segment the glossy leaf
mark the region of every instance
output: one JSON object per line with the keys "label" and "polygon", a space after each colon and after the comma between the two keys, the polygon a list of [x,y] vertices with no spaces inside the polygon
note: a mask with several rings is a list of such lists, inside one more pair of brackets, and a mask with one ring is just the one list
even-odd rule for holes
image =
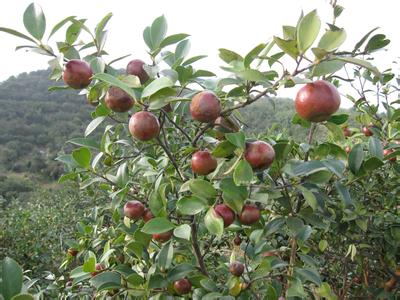
{"label": "glossy leaf", "polygon": [[89,149],[84,147],[80,147],[82,148],[77,149],[72,152],[72,156],[74,160],[80,167],[85,168],[89,168],[90,166],[91,157],[91,153]]}
{"label": "glossy leaf", "polygon": [[297,44],[298,48],[301,53],[305,53],[307,49],[311,47],[318,35],[321,26],[321,22],[317,14],[316,10],[313,10],[302,18],[299,23],[297,29]]}
{"label": "glossy leaf", "polygon": [[162,217],[158,217],[152,219],[145,224],[142,229],[142,232],[149,234],[154,234],[163,233],[175,228],[174,224],[173,224],[166,218]]}
{"label": "glossy leaf", "polygon": [[349,155],[348,162],[351,172],[356,175],[360,168],[364,158],[363,146],[360,144],[356,144],[352,149]]}
{"label": "glossy leaf", "polygon": [[194,215],[199,213],[207,207],[207,202],[202,198],[201,198],[193,196],[191,197],[185,197],[178,200],[176,205],[179,212],[185,215]]}
{"label": "glossy leaf", "polygon": [[44,14],[42,9],[39,5],[35,3],[31,3],[27,8],[24,13],[23,18],[24,25],[27,31],[34,37],[39,40],[41,40],[44,34],[46,27],[46,22]]}
{"label": "glossy leaf", "polygon": [[173,86],[173,83],[170,78],[166,77],[160,77],[162,78],[158,78],[153,81],[147,86],[145,88],[142,93],[142,96],[143,98],[151,96],[162,89]]}
{"label": "glossy leaf", "polygon": [[10,299],[21,292],[23,281],[22,269],[15,260],[6,256],[1,262],[1,273],[2,277],[0,283],[0,293],[4,298],[6,300]]}
{"label": "glossy leaf", "polygon": [[222,217],[219,216],[215,211],[213,207],[211,207],[206,214],[204,218],[204,223],[208,231],[212,234],[219,236],[221,236],[223,232],[224,225]]}
{"label": "glossy leaf", "polygon": [[250,184],[253,179],[253,171],[251,166],[250,165],[246,160],[242,159],[236,166],[233,174],[233,178],[236,185],[245,185]]}
{"label": "glossy leaf", "polygon": [[200,179],[193,179],[189,181],[189,188],[192,193],[196,196],[207,199],[211,198],[215,198],[217,194],[217,192],[210,182]]}
{"label": "glossy leaf", "polygon": [[334,31],[330,30],[327,30],[321,38],[319,42],[318,47],[323,49],[329,52],[333,51],[341,46],[346,39],[346,32],[343,30],[338,30]]}
{"label": "glossy leaf", "polygon": [[175,228],[173,233],[175,237],[176,237],[187,240],[189,241],[191,236],[191,229],[190,225],[186,224],[183,224]]}

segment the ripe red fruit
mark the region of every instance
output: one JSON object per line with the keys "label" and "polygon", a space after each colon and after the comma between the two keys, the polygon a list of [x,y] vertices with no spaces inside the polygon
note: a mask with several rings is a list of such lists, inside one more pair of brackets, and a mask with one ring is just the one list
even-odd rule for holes
{"label": "ripe red fruit", "polygon": [[189,280],[185,278],[175,281],[173,286],[175,291],[178,295],[183,295],[189,293],[191,290],[192,285],[191,284]]}
{"label": "ripe red fruit", "polygon": [[78,254],[78,250],[71,248],[68,249],[68,254],[74,257]]}
{"label": "ripe red fruit", "polygon": [[340,105],[341,99],[336,87],[332,84],[323,80],[319,80],[312,83],[309,83],[302,87],[298,92],[295,99],[295,108],[300,117],[306,120],[313,122],[319,122],[326,121],[331,115],[337,111]]}
{"label": "ripe red fruit", "polygon": [[[394,152],[394,150],[392,149],[387,149],[383,150],[383,155],[386,156],[387,156]],[[395,157],[391,157],[389,160],[390,162],[394,162],[396,161],[396,157],[394,156]]]}
{"label": "ripe red fruit", "polygon": [[239,246],[241,244],[242,240],[238,234],[234,239],[233,241],[234,245]]}
{"label": "ripe red fruit", "polygon": [[148,141],[156,137],[159,133],[160,129],[160,125],[158,120],[156,116],[150,112],[144,111],[135,113],[130,119],[129,124],[129,130],[132,136],[142,141]]}
{"label": "ripe red fruit", "polygon": [[259,220],[261,215],[260,212],[259,208],[257,206],[249,204],[245,205],[244,206],[241,213],[239,215],[239,219],[242,224],[246,225],[250,225],[255,223]]}
{"label": "ripe red fruit", "polygon": [[91,273],[92,276],[95,276],[100,273],[104,270],[104,266],[102,264],[98,263],[95,266],[96,271],[92,272]]}
{"label": "ripe red fruit", "polygon": [[217,161],[216,159],[212,157],[211,153],[206,150],[202,151],[198,151],[194,153],[192,157],[191,164],[193,172],[199,175],[207,175],[212,172],[217,168]]}
{"label": "ripe red fruit", "polygon": [[93,72],[90,66],[87,62],[81,60],[73,59],[68,62],[65,67],[63,74],[63,79],[66,84],[71,87],[75,89],[82,89],[88,86],[91,82],[91,77],[93,76]]}
{"label": "ripe red fruit", "polygon": [[275,158],[275,152],[272,146],[266,142],[260,141],[256,141],[254,142],[246,144],[246,149],[244,155],[245,158],[254,170],[260,171],[265,169],[269,167],[272,163]]}
{"label": "ripe red fruit", "polygon": [[222,217],[224,223],[224,227],[227,227],[233,223],[235,219],[235,215],[234,211],[225,204],[219,204],[215,206],[214,209],[217,214]]}
{"label": "ripe red fruit", "polygon": [[167,242],[172,237],[173,233],[172,231],[168,231],[161,233],[157,234],[153,234],[152,237],[155,240],[162,243]]}
{"label": "ripe red fruit", "polygon": [[239,277],[243,274],[244,270],[244,265],[242,263],[238,262],[234,262],[230,264],[229,269],[230,273],[235,276]]}
{"label": "ripe red fruit", "polygon": [[140,202],[136,200],[131,200],[133,201],[128,201],[124,206],[124,215],[129,218],[132,219],[136,220],[142,217],[145,209],[143,204]]}
{"label": "ripe red fruit", "polygon": [[365,126],[362,128],[362,133],[363,131],[364,135],[368,137],[373,135],[373,133],[370,129],[371,126]]}
{"label": "ripe red fruit", "polygon": [[350,146],[347,146],[345,147],[345,151],[348,155],[351,151],[351,147]]}
{"label": "ripe red fruit", "polygon": [[146,72],[142,66],[146,64],[141,60],[137,59],[134,59],[128,63],[127,68],[126,70],[128,74],[137,76],[140,80],[141,83],[143,84],[149,80],[149,76]]}
{"label": "ripe red fruit", "polygon": [[143,220],[145,223],[152,219],[154,216],[151,211],[151,210],[146,208],[143,215]]}
{"label": "ripe red fruit", "polygon": [[343,133],[345,137],[350,137],[352,136],[352,132],[348,127],[344,127],[346,128],[343,128]]}
{"label": "ripe red fruit", "polygon": [[215,121],[219,116],[221,111],[220,102],[217,96],[213,92],[209,91],[204,91],[195,95],[192,99],[190,106],[190,110],[192,118],[200,122],[206,123],[210,123]]}
{"label": "ripe red fruit", "polygon": [[117,87],[110,87],[107,92],[105,99],[106,106],[115,112],[126,112],[132,108],[134,104],[134,100],[124,91],[121,89]]}

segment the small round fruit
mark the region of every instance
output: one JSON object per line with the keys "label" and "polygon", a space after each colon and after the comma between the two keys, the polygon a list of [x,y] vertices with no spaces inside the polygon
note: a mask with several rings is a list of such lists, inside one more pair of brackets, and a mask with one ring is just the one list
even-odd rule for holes
{"label": "small round fruit", "polygon": [[259,221],[261,215],[260,212],[259,208],[257,206],[249,204],[245,205],[244,206],[241,213],[240,212],[239,218],[240,222],[245,225],[251,225]]}
{"label": "small round fruit", "polygon": [[76,257],[78,253],[78,250],[71,248],[68,249],[68,254],[73,257]]}
{"label": "small round fruit", "polygon": [[234,262],[230,264],[229,269],[230,273],[235,276],[239,277],[243,274],[244,270],[244,265],[242,263],[238,262]]}
{"label": "small round fruit", "polygon": [[[394,150],[392,149],[387,149],[383,150],[383,155],[386,156],[387,156],[394,152]],[[389,158],[390,163],[391,162],[395,162],[396,160],[396,156]]]}
{"label": "small round fruit", "polygon": [[126,70],[128,74],[137,76],[140,80],[141,84],[143,84],[149,80],[149,76],[145,70],[144,71],[143,65],[145,65],[145,64],[142,60],[138,59],[134,59],[128,63]]}
{"label": "small round fruit", "polygon": [[368,137],[373,135],[373,133],[370,129],[371,126],[365,126],[362,128],[362,133],[363,131],[364,135]]}
{"label": "small round fruit", "polygon": [[105,98],[105,102],[107,107],[113,111],[115,112],[119,112],[120,113],[129,111],[133,106],[134,105],[134,101],[126,92],[121,89],[117,87],[110,87],[107,92]]}
{"label": "small round fruit", "polygon": [[295,99],[295,108],[300,117],[306,120],[313,122],[319,122],[326,121],[331,115],[337,111],[340,106],[341,100],[340,96],[335,86],[327,81],[322,80],[318,80],[312,83],[309,83],[302,87],[298,92]]}
{"label": "small round fruit", "polygon": [[172,237],[173,233],[172,231],[168,231],[161,233],[157,234],[153,234],[152,237],[155,240],[162,243],[167,242]]}
{"label": "small round fruit", "polygon": [[136,200],[131,200],[133,201],[128,201],[124,206],[124,215],[129,218],[132,219],[136,220],[142,217],[144,214],[145,207],[144,206],[141,202]]}
{"label": "small round fruit", "polygon": [[82,89],[87,87],[91,82],[91,77],[93,76],[93,72],[90,66],[87,62],[80,60],[75,59],[68,61],[63,72],[63,79],[65,83],[72,88],[77,89]]}
{"label": "small round fruit", "polygon": [[220,102],[217,96],[213,92],[209,91],[204,91],[195,95],[192,99],[190,106],[190,112],[193,119],[205,123],[211,123],[215,121],[219,116],[221,111]]}
{"label": "small round fruit", "polygon": [[275,158],[275,152],[272,146],[266,142],[260,141],[256,141],[254,142],[246,144],[246,149],[244,155],[245,158],[252,168],[257,171],[261,171],[269,167],[272,163]]}
{"label": "small round fruit", "polygon": [[206,150],[202,151],[198,151],[194,153],[192,157],[191,164],[193,172],[199,175],[207,175],[214,171],[217,167],[217,159],[213,158],[210,152]]}
{"label": "small round fruit", "polygon": [[351,147],[350,146],[347,146],[345,147],[345,151],[348,155],[351,151]]}
{"label": "small round fruit", "polygon": [[148,141],[158,136],[160,129],[160,125],[158,120],[156,116],[150,112],[144,111],[140,111],[142,112],[138,112],[131,116],[129,123],[129,130],[132,136],[142,141]]}
{"label": "small round fruit", "polygon": [[143,215],[143,220],[145,223],[152,219],[154,216],[151,211],[151,210],[146,208]]}
{"label": "small round fruit", "polygon": [[222,217],[224,223],[224,227],[228,227],[229,226],[233,223],[235,219],[235,215],[234,211],[225,204],[219,204],[215,206],[214,209],[217,214]]}
{"label": "small round fruit", "polygon": [[241,245],[242,240],[238,234],[234,239],[233,241],[234,245],[239,246]]}
{"label": "small round fruit", "polygon": [[343,128],[343,133],[345,137],[350,137],[352,136],[352,132],[348,127],[344,127],[346,128]]}
{"label": "small round fruit", "polygon": [[97,271],[91,272],[92,277],[93,276],[95,276],[100,273],[104,270],[104,266],[102,264],[98,263],[95,266],[95,270]]}
{"label": "small round fruit", "polygon": [[173,286],[175,291],[178,295],[182,295],[190,293],[192,286],[189,280],[185,278],[175,281]]}

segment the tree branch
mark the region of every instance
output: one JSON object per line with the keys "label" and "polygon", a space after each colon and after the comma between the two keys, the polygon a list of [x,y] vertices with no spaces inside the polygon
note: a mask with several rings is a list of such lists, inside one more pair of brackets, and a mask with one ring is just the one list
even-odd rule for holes
{"label": "tree branch", "polygon": [[203,257],[201,253],[197,238],[197,225],[195,222],[195,217],[193,217],[191,225],[191,240],[193,249],[199,265],[201,271],[205,276],[209,277],[209,275],[204,262]]}

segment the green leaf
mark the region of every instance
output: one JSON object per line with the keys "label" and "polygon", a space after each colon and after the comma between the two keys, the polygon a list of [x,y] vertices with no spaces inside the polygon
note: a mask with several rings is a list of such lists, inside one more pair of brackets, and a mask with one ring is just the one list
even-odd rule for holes
{"label": "green leaf", "polygon": [[364,158],[364,154],[363,147],[361,144],[356,144],[352,149],[349,155],[348,162],[349,167],[351,171],[353,174],[357,174],[360,168]]}
{"label": "green leaf", "polygon": [[165,243],[162,248],[157,257],[157,264],[160,268],[169,269],[171,265],[174,252],[173,244],[170,240],[169,242]]}
{"label": "green leaf", "polygon": [[185,197],[178,200],[176,204],[177,208],[179,212],[185,215],[194,215],[199,213],[204,209],[207,207],[207,202],[202,198],[192,196],[190,197]]}
{"label": "green leaf", "polygon": [[322,283],[320,276],[317,272],[316,270],[309,268],[295,268],[295,274],[300,276],[305,281],[309,281],[317,285],[318,286],[320,286]]}
{"label": "green leaf", "polygon": [[2,27],[0,27],[0,31],[5,32],[12,35],[28,40],[36,44],[35,40],[26,35],[19,32],[13,29]]}
{"label": "green leaf", "polygon": [[292,40],[284,40],[278,37],[274,36],[273,39],[280,49],[290,56],[296,60],[299,55],[299,51],[297,47],[296,41]]}
{"label": "green leaf", "polygon": [[72,156],[75,162],[81,167],[87,169],[90,167],[91,155],[91,153],[89,149],[84,147],[80,147],[82,148],[77,149],[72,152]]}
{"label": "green leaf", "polygon": [[161,42],[165,37],[167,30],[167,22],[164,15],[162,15],[154,20],[151,26],[150,31],[150,36],[152,45],[154,49],[151,50],[153,50],[156,48],[158,48]]}
{"label": "green leaf", "polygon": [[322,283],[321,287],[317,288],[316,291],[318,294],[320,296],[327,299],[328,300],[337,300],[337,298],[335,294],[332,291],[328,283],[324,282],[325,283]]}
{"label": "green leaf", "polygon": [[98,150],[100,149],[100,146],[96,140],[87,138],[75,138],[68,141],[67,142],[78,146],[82,146]]}
{"label": "green leaf", "polygon": [[241,212],[244,204],[244,202],[248,197],[248,192],[246,187],[244,186],[237,186],[234,182],[232,178],[225,178],[221,181],[220,186],[221,191],[222,189],[222,197],[225,203],[232,209],[236,212],[239,213]]}
{"label": "green leaf", "polygon": [[149,234],[155,234],[162,233],[166,232],[175,228],[175,225],[170,222],[167,218],[163,217],[158,217],[152,219],[145,224],[142,229],[142,232]]}
{"label": "green leaf", "polygon": [[141,97],[140,93],[135,89],[131,88],[128,84],[109,74],[103,73],[98,73],[93,76],[93,79],[97,79],[101,81],[105,82],[111,85],[112,86],[118,87],[125,91],[127,93],[134,99],[140,99]]}
{"label": "green leaf", "polygon": [[110,272],[106,271],[101,273],[90,279],[90,283],[96,288],[97,292],[99,292],[103,290],[108,290],[117,289],[121,288],[121,276],[119,273],[115,272]]}
{"label": "green leaf", "polygon": [[341,60],[345,62],[360,66],[370,71],[376,76],[380,77],[381,75],[381,74],[378,69],[369,62],[365,60],[360,59],[351,57],[337,57],[339,56],[333,58],[336,60]]}
{"label": "green leaf", "polygon": [[11,298],[11,300],[33,300],[36,298],[30,294],[24,293],[22,294],[23,293],[16,295]]}
{"label": "green leaf", "polygon": [[160,48],[163,48],[169,45],[171,45],[181,41],[189,36],[188,34],[180,33],[181,34],[176,34],[168,36],[169,37],[164,38],[160,44]]}
{"label": "green leaf", "polygon": [[192,193],[197,196],[201,198],[210,199],[215,198],[217,194],[217,192],[210,182],[200,179],[193,179],[189,181],[189,188]]}
{"label": "green leaf", "polygon": [[171,81],[171,79],[167,77],[160,77],[151,82],[148,86],[145,87],[142,93],[142,96],[143,98],[148,97],[154,94],[162,89],[169,87],[171,87],[175,84]]}
{"label": "green leaf", "polygon": [[1,270],[0,274],[2,275],[2,279],[0,281],[0,293],[4,298],[4,300],[9,300],[15,295],[19,294],[21,292],[23,281],[22,269],[15,260],[6,256],[2,261],[0,266]]}
{"label": "green leaf", "polygon": [[370,138],[369,136],[369,152],[371,156],[374,156],[382,160],[384,156],[383,155],[383,150],[382,145],[379,139],[375,137],[371,136]]}
{"label": "green leaf", "polygon": [[250,65],[259,55],[265,48],[266,46],[267,45],[263,43],[258,45],[254,48],[245,56],[244,60],[244,64],[245,68],[251,67],[250,66]]}
{"label": "green leaf", "polygon": [[[80,33],[82,28],[80,23],[73,23],[67,28],[66,35],[66,43],[70,45],[72,45],[77,39]],[[80,20],[82,23],[86,20]]]}
{"label": "green leaf", "polygon": [[167,277],[169,282],[171,282],[176,281],[180,279],[189,276],[187,275],[193,272],[196,272],[197,270],[193,265],[186,263],[182,263],[177,265],[169,271]]}
{"label": "green leaf", "polygon": [[313,10],[302,18],[299,23],[297,29],[297,47],[301,53],[305,53],[307,49],[311,47],[318,35],[321,26],[321,22],[317,14],[316,10]]}
{"label": "green leaf", "polygon": [[341,127],[335,124],[330,122],[326,122],[324,125],[326,126],[331,134],[332,138],[336,141],[341,141],[345,139],[343,131]]}
{"label": "green leaf", "polygon": [[347,187],[341,183],[337,181],[335,184],[336,189],[338,193],[338,194],[342,200],[345,207],[348,207],[355,204],[351,196]]}
{"label": "green leaf", "polygon": [[384,162],[380,159],[379,158],[374,156],[369,158],[362,164],[362,168],[361,169],[365,172],[369,172],[375,170],[384,165]]}
{"label": "green leaf", "polygon": [[98,43],[101,38],[102,33],[107,24],[113,15],[111,12],[104,17],[103,18],[96,26],[95,31],[95,36]]}
{"label": "green leaf", "polygon": [[224,158],[229,156],[233,154],[235,149],[236,149],[236,146],[226,140],[225,140],[221,142],[217,144],[217,145],[212,152],[212,156],[218,158]]}
{"label": "green leaf", "polygon": [[295,40],[296,38],[296,27],[292,26],[290,26],[284,25],[283,27],[282,25],[283,35],[284,39],[287,40]]}
{"label": "green leaf", "polygon": [[301,297],[299,298],[304,299],[306,298],[306,294],[303,288],[303,286],[300,280],[296,278],[292,278],[294,279],[290,282],[289,288],[286,291],[286,297]]}
{"label": "green leaf", "polygon": [[317,200],[315,196],[311,191],[306,188],[302,186],[300,186],[298,187],[307,203],[311,206],[313,210],[317,210],[316,209],[318,205]]}
{"label": "green leaf", "polygon": [[346,34],[345,30],[342,29],[340,30],[331,31],[333,30],[327,30],[321,38],[319,42],[318,47],[323,49],[329,52],[333,51],[340,47],[346,39]]}
{"label": "green leaf", "polygon": [[386,46],[390,43],[390,40],[385,38],[387,37],[386,36],[382,34],[378,34],[371,37],[371,38],[368,42],[365,48],[365,51],[370,52],[372,52],[380,49]]}
{"label": "green leaf", "polygon": [[343,124],[349,119],[349,115],[347,114],[338,114],[336,115],[332,115],[328,120],[328,122],[335,123],[333,124],[339,125]]}
{"label": "green leaf", "polygon": [[153,50],[153,45],[151,39],[151,28],[148,26],[144,29],[143,34],[143,38],[146,44],[149,48],[151,50]]}
{"label": "green leaf", "polygon": [[175,236],[179,238],[184,239],[189,241],[190,239],[191,233],[191,229],[190,225],[186,224],[183,224],[175,228],[173,233],[174,235]]}
{"label": "green leaf", "polygon": [[312,70],[312,75],[315,76],[322,76],[335,73],[336,72],[342,69],[345,64],[345,62],[336,60],[330,60],[328,61],[324,61],[316,65]]}
{"label": "green leaf", "polygon": [[88,272],[86,273],[93,272],[96,270],[96,257],[93,252],[89,251],[89,256],[84,262],[82,269],[83,272]]}
{"label": "green leaf", "polygon": [[26,29],[32,36],[39,40],[41,40],[44,34],[46,27],[46,21],[41,7],[35,3],[31,3],[27,8],[24,13],[23,18],[23,22]]}
{"label": "green leaf", "polygon": [[198,55],[200,56],[195,56],[191,58],[188,59],[182,63],[182,66],[187,66],[197,61],[206,57],[208,56],[206,55]]}
{"label": "green leaf", "polygon": [[230,63],[234,61],[243,61],[243,57],[238,54],[235,52],[227,49],[221,48],[219,50],[219,57],[225,62],[229,64]]}
{"label": "green leaf", "polygon": [[248,162],[246,160],[242,159],[236,166],[233,174],[233,178],[236,185],[246,185],[250,184],[253,179],[253,172],[252,168]]}
{"label": "green leaf", "polygon": [[244,150],[245,148],[245,135],[241,130],[240,132],[232,133],[226,133],[225,136],[228,141],[235,146]]}
{"label": "green leaf", "polygon": [[223,230],[224,226],[223,220],[215,211],[213,207],[211,207],[206,214],[204,218],[204,222],[207,229],[210,233],[215,235],[220,236],[223,234]]}
{"label": "green leaf", "polygon": [[238,76],[245,80],[250,81],[267,81],[267,79],[265,75],[261,72],[257,70],[249,69],[237,73],[238,75]]}
{"label": "green leaf", "polygon": [[265,227],[265,235],[267,236],[272,234],[283,228],[283,227],[286,222],[287,221],[283,218],[278,217],[267,223]]}
{"label": "green leaf", "polygon": [[324,252],[328,246],[328,242],[325,240],[320,240],[319,244],[318,247],[319,245],[319,250],[322,252]]}
{"label": "green leaf", "polygon": [[175,60],[182,59],[187,55],[190,49],[190,41],[188,40],[184,40],[180,42],[179,43],[176,47],[175,52]]}
{"label": "green leaf", "polygon": [[86,137],[92,133],[106,118],[106,116],[102,116],[94,119],[90,122],[85,131],[85,137]]}
{"label": "green leaf", "polygon": [[67,17],[56,24],[51,31],[49,35],[48,40],[61,28],[67,23],[73,19],[75,19],[75,16],[70,16],[68,17]]}

